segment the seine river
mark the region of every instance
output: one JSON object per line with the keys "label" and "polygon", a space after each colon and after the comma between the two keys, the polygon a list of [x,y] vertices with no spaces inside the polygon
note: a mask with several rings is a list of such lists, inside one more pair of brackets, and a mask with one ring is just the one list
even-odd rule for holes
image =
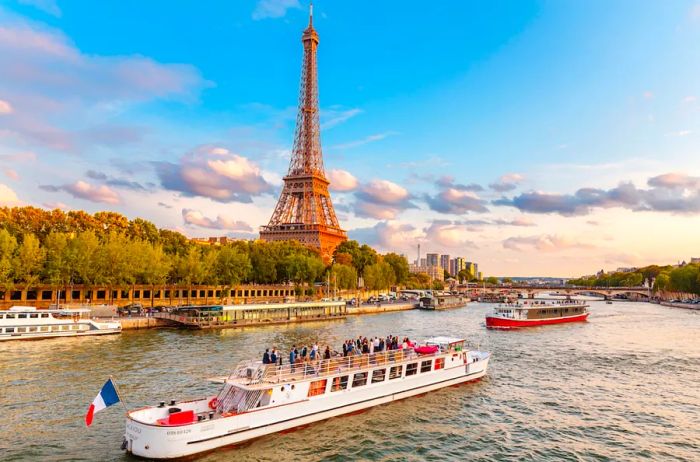
{"label": "seine river", "polygon": [[260,356],[265,347],[275,345],[286,351],[292,344],[310,343],[316,339],[339,348],[342,338],[392,334],[419,339],[436,334],[463,335],[493,353],[488,377],[479,382],[381,406],[359,415],[332,419],[292,433],[269,436],[235,449],[222,450],[200,458],[204,461],[252,460],[257,461],[342,460],[422,461],[507,460],[700,460],[700,312],[645,304],[592,302],[590,322],[517,331],[487,331],[482,324],[489,305],[474,304],[446,312],[414,311],[355,317],[322,323],[204,332],[168,330],[133,331],[117,336],[0,343],[0,460],[42,461],[61,460],[129,460],[119,449],[123,432],[123,407],[115,406],[97,414],[92,428],[85,428],[83,421],[85,410],[109,375],[115,377],[129,408],[175,398],[195,397],[217,388],[204,381],[207,376],[221,375],[241,360]]}

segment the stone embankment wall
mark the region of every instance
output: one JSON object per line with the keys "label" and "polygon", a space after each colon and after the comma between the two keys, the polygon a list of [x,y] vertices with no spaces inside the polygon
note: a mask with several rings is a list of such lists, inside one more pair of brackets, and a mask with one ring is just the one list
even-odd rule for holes
{"label": "stone embankment wall", "polygon": [[700,305],[696,304],[676,303],[661,301],[663,302],[660,302],[661,305],[670,307],[688,309],[696,310],[700,310]]}
{"label": "stone embankment wall", "polygon": [[383,303],[378,305],[364,305],[356,307],[352,306],[348,307],[347,315],[351,315],[370,314],[387,312],[411,310],[416,308],[416,304],[412,303],[395,303],[391,304],[387,303]]}

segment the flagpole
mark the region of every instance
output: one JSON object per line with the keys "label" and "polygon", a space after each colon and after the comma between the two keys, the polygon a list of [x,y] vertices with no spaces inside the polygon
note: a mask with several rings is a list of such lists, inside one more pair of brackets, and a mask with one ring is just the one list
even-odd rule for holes
{"label": "flagpole", "polygon": [[110,380],[113,384],[118,397],[119,397],[120,402],[123,406],[126,412],[127,410],[128,412],[128,407],[123,399],[118,386],[112,375],[110,375],[109,378]]}

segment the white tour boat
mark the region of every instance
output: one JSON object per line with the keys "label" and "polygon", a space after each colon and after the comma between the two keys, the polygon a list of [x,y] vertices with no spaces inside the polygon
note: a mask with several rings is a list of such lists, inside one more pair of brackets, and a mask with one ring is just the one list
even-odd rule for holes
{"label": "white tour boat", "polygon": [[128,412],[123,447],[128,452],[141,457],[152,459],[178,458],[208,451],[224,446],[233,445],[269,434],[286,430],[449,386],[478,379],[485,375],[490,356],[487,352],[465,349],[463,338],[436,337],[419,347],[312,361],[300,364],[277,366],[255,361],[246,361],[239,364],[230,376],[212,379],[224,384],[218,394],[197,399],[145,407]]}
{"label": "white tour boat", "polygon": [[94,335],[115,334],[121,332],[121,325],[118,321],[100,322],[89,319],[90,309],[60,309],[38,310],[34,307],[22,306],[13,306],[8,310],[0,311],[0,341],[9,340],[39,339],[57,337]]}

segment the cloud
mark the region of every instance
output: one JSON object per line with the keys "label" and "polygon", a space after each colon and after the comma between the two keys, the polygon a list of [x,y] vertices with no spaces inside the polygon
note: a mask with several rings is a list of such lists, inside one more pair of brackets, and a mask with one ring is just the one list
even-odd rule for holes
{"label": "cloud", "polygon": [[87,177],[95,180],[102,181],[106,184],[112,186],[131,190],[136,191],[146,191],[151,190],[138,182],[120,178],[113,177],[108,175],[104,173],[93,170],[89,170],[85,173]]}
{"label": "cloud", "polygon": [[5,115],[13,113],[14,111],[12,106],[8,101],[0,99],[0,115]]}
{"label": "cloud", "polygon": [[385,132],[383,133],[373,134],[359,140],[352,141],[345,143],[335,145],[330,147],[332,149],[348,149],[364,145],[370,143],[382,140],[390,136],[396,135],[398,132]]}
{"label": "cloud", "polygon": [[485,225],[490,226],[509,226],[526,227],[537,226],[534,222],[525,217],[518,217],[514,219],[495,219],[491,220],[485,219],[478,219],[462,220],[455,223],[471,226],[481,226]]}
{"label": "cloud", "polygon": [[521,175],[516,173],[510,173],[500,177],[499,180],[489,185],[490,188],[496,191],[500,192],[504,192],[513,190],[517,188],[517,185],[525,178]]}
{"label": "cloud", "polygon": [[684,137],[689,135],[692,134],[692,130],[677,130],[679,131],[670,132],[665,135],[668,137]]}
{"label": "cloud", "polygon": [[62,202],[45,202],[41,205],[44,207],[51,210],[58,209],[65,210],[69,210],[71,207],[66,204]]}
{"label": "cloud", "polygon": [[56,17],[60,17],[62,13],[55,0],[19,0],[19,3],[22,4],[32,6],[46,13]]}
{"label": "cloud", "polygon": [[430,243],[439,245],[441,248],[460,249],[470,248],[474,249],[478,247],[470,238],[471,233],[468,227],[460,223],[443,220],[435,220],[429,226],[424,229],[425,237]]}
{"label": "cloud", "polygon": [[405,250],[413,248],[420,238],[422,240],[422,235],[414,226],[394,221],[382,221],[371,227],[363,228],[358,228],[348,231],[350,238],[369,245],[381,251],[396,251],[399,249]]}
{"label": "cloud", "polygon": [[164,208],[168,209],[172,209],[174,207],[171,205],[169,205],[163,202],[158,202],[157,205]]}
{"label": "cloud", "polygon": [[289,9],[300,9],[301,6],[298,0],[259,0],[252,14],[252,18],[255,20],[270,18],[277,18],[284,17]]}
{"label": "cloud", "polygon": [[488,209],[485,207],[486,201],[482,199],[474,192],[470,190],[458,189],[451,187],[444,189],[434,196],[425,195],[424,198],[429,207],[436,212],[452,214],[464,214],[470,212],[475,212],[479,213],[488,212]]}
{"label": "cloud", "polygon": [[43,185],[39,188],[49,192],[56,192],[61,191],[69,193],[74,197],[94,202],[102,203],[117,204],[121,202],[119,194],[107,186],[94,186],[84,181],[80,180],[74,183],[59,186],[49,185]]}
{"label": "cloud", "polygon": [[689,104],[695,103],[697,101],[697,97],[693,95],[690,95],[683,98],[682,103]]}
{"label": "cloud", "polygon": [[4,175],[13,180],[19,180],[19,174],[14,170],[9,168],[4,170]]}
{"label": "cloud", "polygon": [[115,127],[103,122],[97,127],[91,127],[94,120],[107,120],[115,114],[123,114],[132,105],[156,99],[179,99],[190,100],[208,85],[193,66],[178,64],[163,64],[144,56],[105,56],[83,53],[60,31],[6,14],[0,26],[0,68],[2,72],[3,102],[10,100],[14,116],[8,119],[5,129],[8,137],[20,144],[34,144],[52,149],[72,152],[94,144],[110,145],[140,136],[132,127]]}
{"label": "cloud", "polygon": [[17,195],[11,188],[4,184],[0,184],[0,205],[7,206],[12,206],[21,205]]}
{"label": "cloud", "polygon": [[336,191],[343,192],[347,191],[351,191],[357,188],[359,184],[357,178],[347,171],[339,169],[334,169],[329,171],[328,176],[330,183],[330,189]]}
{"label": "cloud", "polygon": [[411,195],[405,188],[397,184],[387,180],[375,179],[364,185],[354,194],[357,200],[355,204],[355,214],[361,217],[366,217],[378,219],[394,219],[401,211],[415,206],[411,201]]}
{"label": "cloud", "polygon": [[338,125],[363,112],[362,110],[355,108],[344,110],[342,110],[337,107],[332,107],[327,109],[321,110],[320,116],[321,118],[321,129],[329,129]]}
{"label": "cloud", "polygon": [[523,212],[536,213],[555,213],[566,216],[587,215],[593,208],[607,208],[620,207],[635,211],[650,211],[693,214],[700,213],[700,177],[695,177],[680,173],[668,173],[650,178],[647,183],[651,188],[642,190],[631,183],[622,183],[618,186],[608,190],[592,188],[582,188],[571,194],[548,193],[532,191],[523,193],[510,199],[504,198],[493,201],[494,205],[512,206]]}
{"label": "cloud", "polygon": [[168,162],[154,162],[156,170],[163,187],[169,190],[177,191],[189,196],[201,196],[224,202],[234,201],[248,203],[253,202],[251,197],[272,192],[273,186],[263,177],[263,173],[259,166],[245,157],[232,153],[225,148],[213,146],[202,146],[191,152],[184,155],[177,164]]}
{"label": "cloud", "polygon": [[507,249],[519,251],[531,250],[535,250],[543,252],[556,252],[564,250],[577,249],[589,249],[595,247],[588,244],[579,242],[571,238],[553,234],[538,235],[523,237],[512,237],[505,239],[502,243],[503,247]]}
{"label": "cloud", "polygon": [[436,183],[439,187],[446,188],[451,188],[462,191],[468,191],[479,192],[485,189],[480,185],[475,183],[467,184],[459,184],[455,183],[455,179],[451,176],[443,176],[438,179]]}
{"label": "cloud", "polygon": [[237,221],[223,217],[222,215],[218,215],[215,220],[204,216],[200,211],[189,209],[182,209],[182,215],[185,224],[194,225],[201,227],[213,229],[248,232],[252,232],[253,228],[248,224],[242,221]]}
{"label": "cloud", "polygon": [[0,161],[13,162],[35,162],[37,158],[36,154],[32,152],[26,151],[24,152],[20,152],[12,154],[8,154],[0,155]]}

